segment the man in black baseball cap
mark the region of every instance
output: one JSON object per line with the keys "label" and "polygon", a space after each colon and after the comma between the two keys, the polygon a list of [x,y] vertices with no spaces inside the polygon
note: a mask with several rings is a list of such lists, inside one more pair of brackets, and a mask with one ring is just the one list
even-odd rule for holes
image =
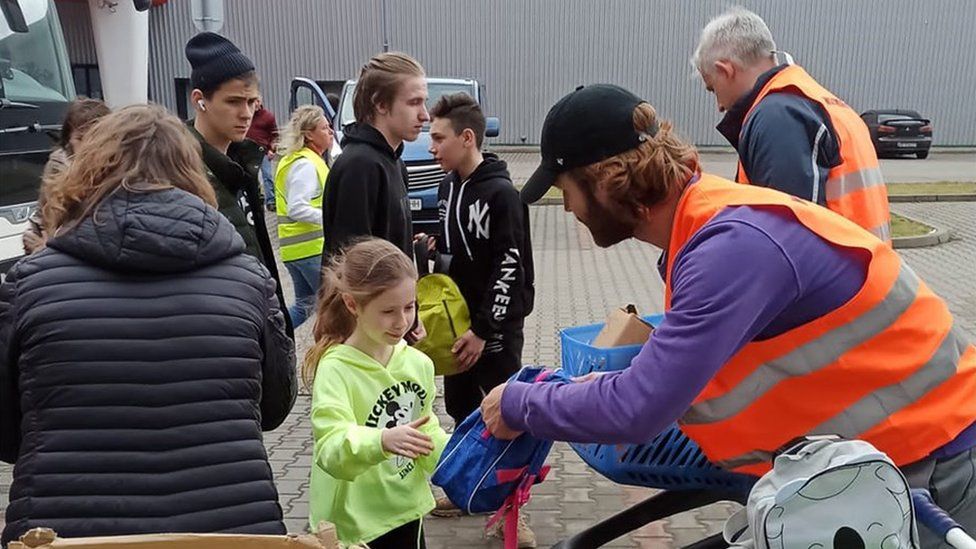
{"label": "man in black baseball cap", "polygon": [[658,126],[653,114],[635,126],[635,109],[646,102],[623,88],[606,83],[577,88],[554,105],[545,119],[541,140],[542,162],[521,190],[522,200],[528,203],[538,201],[553,185],[561,188],[568,208],[573,197],[581,196],[590,199],[585,202],[574,200],[576,207],[572,211],[590,230],[597,244],[606,247],[633,236],[636,221],[634,208],[616,208],[609,210],[612,205],[595,199],[596,187],[589,185],[567,186],[563,184],[563,174],[571,174],[585,167],[636,149],[658,134]]}
{"label": "man in black baseball cap", "polygon": [[[886,242],[834,211],[771,188],[740,184],[701,171],[696,149],[675,135],[669,123],[658,123],[655,109],[629,92],[611,85],[580,88],[558,102],[548,114],[542,131],[542,165],[521,191],[526,201],[538,200],[552,185],[562,190],[564,206],[589,228],[597,245],[607,246],[632,237],[665,250],[656,268],[664,281],[665,316],[626,370],[585,376],[568,385],[510,382],[493,389],[482,401],[483,418],[492,434],[507,439],[525,431],[540,439],[606,444],[644,444],[677,423],[718,467],[752,476],[765,473],[776,450],[799,436],[824,432],[869,442],[906,471],[919,471],[919,485],[935,487],[936,502],[967,528],[976,528],[976,493],[970,489],[976,464],[976,348],[959,332],[945,303],[929,291]],[[652,265],[646,265],[647,277],[657,276]],[[935,547],[940,543],[932,538],[921,547]],[[891,342],[906,342],[895,353]]]}

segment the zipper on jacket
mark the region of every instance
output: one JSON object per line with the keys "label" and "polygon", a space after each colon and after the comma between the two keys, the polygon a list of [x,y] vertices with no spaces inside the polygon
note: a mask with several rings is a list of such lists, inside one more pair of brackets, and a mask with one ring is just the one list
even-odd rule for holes
{"label": "zipper on jacket", "polygon": [[456,339],[459,337],[449,309],[448,304],[445,298],[442,302],[445,312],[453,337]]}
{"label": "zipper on jacket", "polygon": [[461,221],[461,208],[463,201],[463,194],[466,186],[470,180],[470,178],[462,182],[459,192],[456,209],[456,220],[462,240],[466,249],[469,260],[473,261],[473,256],[465,234],[463,225]]}
{"label": "zipper on jacket", "polygon": [[453,203],[454,193],[454,182],[452,177],[449,186],[449,194],[443,224],[443,230],[445,237],[445,243],[446,253],[452,254],[453,252],[451,248],[450,227],[450,215]]}

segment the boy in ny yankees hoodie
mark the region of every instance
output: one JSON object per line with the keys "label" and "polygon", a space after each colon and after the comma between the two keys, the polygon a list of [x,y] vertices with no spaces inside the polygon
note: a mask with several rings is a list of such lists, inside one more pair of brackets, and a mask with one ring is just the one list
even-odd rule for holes
{"label": "boy in ny yankees hoodie", "polygon": [[505,163],[492,154],[480,152],[487,122],[477,102],[467,94],[459,93],[442,97],[431,110],[431,153],[448,174],[440,186],[439,199],[441,234],[437,241],[438,251],[451,256],[449,275],[457,284],[471,311],[471,329],[459,338],[454,348],[462,373],[446,377],[444,384],[446,410],[458,424],[479,406],[483,396],[521,367],[524,319],[532,310],[534,298],[534,278],[527,209],[513,185]]}

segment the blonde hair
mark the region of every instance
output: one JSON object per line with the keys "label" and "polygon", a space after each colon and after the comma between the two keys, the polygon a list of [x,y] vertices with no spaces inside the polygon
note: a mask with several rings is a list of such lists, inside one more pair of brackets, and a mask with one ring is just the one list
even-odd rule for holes
{"label": "blonde hair", "polygon": [[328,266],[323,269],[323,276],[318,295],[313,332],[314,343],[304,357],[301,372],[306,387],[311,387],[319,361],[324,353],[331,347],[348,339],[356,328],[356,319],[346,306],[342,295],[349,295],[361,306],[365,306],[383,292],[389,290],[405,279],[417,279],[418,273],[412,260],[402,251],[388,241],[376,238],[368,238],[357,241],[333,258]]}
{"label": "blonde hair", "polygon": [[353,103],[355,119],[360,122],[373,123],[378,106],[389,107],[393,102],[403,82],[407,79],[413,77],[425,77],[425,72],[420,63],[407,54],[399,52],[387,52],[373,57],[362,68],[356,87]]}
{"label": "blonde hair", "polygon": [[637,215],[639,206],[652,206],[667,198],[671,192],[679,188],[694,174],[700,171],[699,155],[695,148],[674,134],[672,126],[668,121],[658,122],[656,112],[650,104],[642,103],[635,108],[633,115],[633,125],[635,130],[642,133],[657,125],[659,129],[654,136],[650,136],[636,148],[593,164],[571,170],[568,174],[580,184],[584,192],[592,196],[599,181],[604,184],[608,198],[621,214]]}
{"label": "blonde hair", "polygon": [[287,124],[281,131],[277,150],[279,155],[283,157],[303,149],[306,145],[306,132],[314,130],[321,120],[325,120],[325,114],[322,108],[315,105],[304,105],[296,109],[292,114]]}
{"label": "blonde hair", "polygon": [[101,201],[121,187],[133,192],[148,192],[172,188],[178,188],[195,195],[211,206],[216,206],[215,191],[205,176],[200,146],[180,120],[158,105],[132,105],[98,119],[86,132],[83,144],[75,151],[70,166],[44,182],[51,189],[42,209],[44,224],[52,233],[60,228],[68,229],[89,215]]}

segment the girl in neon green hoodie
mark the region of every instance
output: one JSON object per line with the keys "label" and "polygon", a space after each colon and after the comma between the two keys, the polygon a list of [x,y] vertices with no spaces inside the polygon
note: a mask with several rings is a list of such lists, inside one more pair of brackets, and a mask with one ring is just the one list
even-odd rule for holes
{"label": "girl in neon green hoodie", "polygon": [[425,547],[421,518],[435,506],[427,480],[436,465],[448,439],[432,410],[435,393],[433,364],[427,356],[402,342],[416,321],[416,268],[403,252],[385,240],[373,239],[357,242],[325,269],[314,328],[315,344],[305,357],[302,376],[312,390],[311,421],[315,440],[310,485],[310,525],[314,532],[322,519],[334,523],[342,543],[368,543],[371,549]]}

